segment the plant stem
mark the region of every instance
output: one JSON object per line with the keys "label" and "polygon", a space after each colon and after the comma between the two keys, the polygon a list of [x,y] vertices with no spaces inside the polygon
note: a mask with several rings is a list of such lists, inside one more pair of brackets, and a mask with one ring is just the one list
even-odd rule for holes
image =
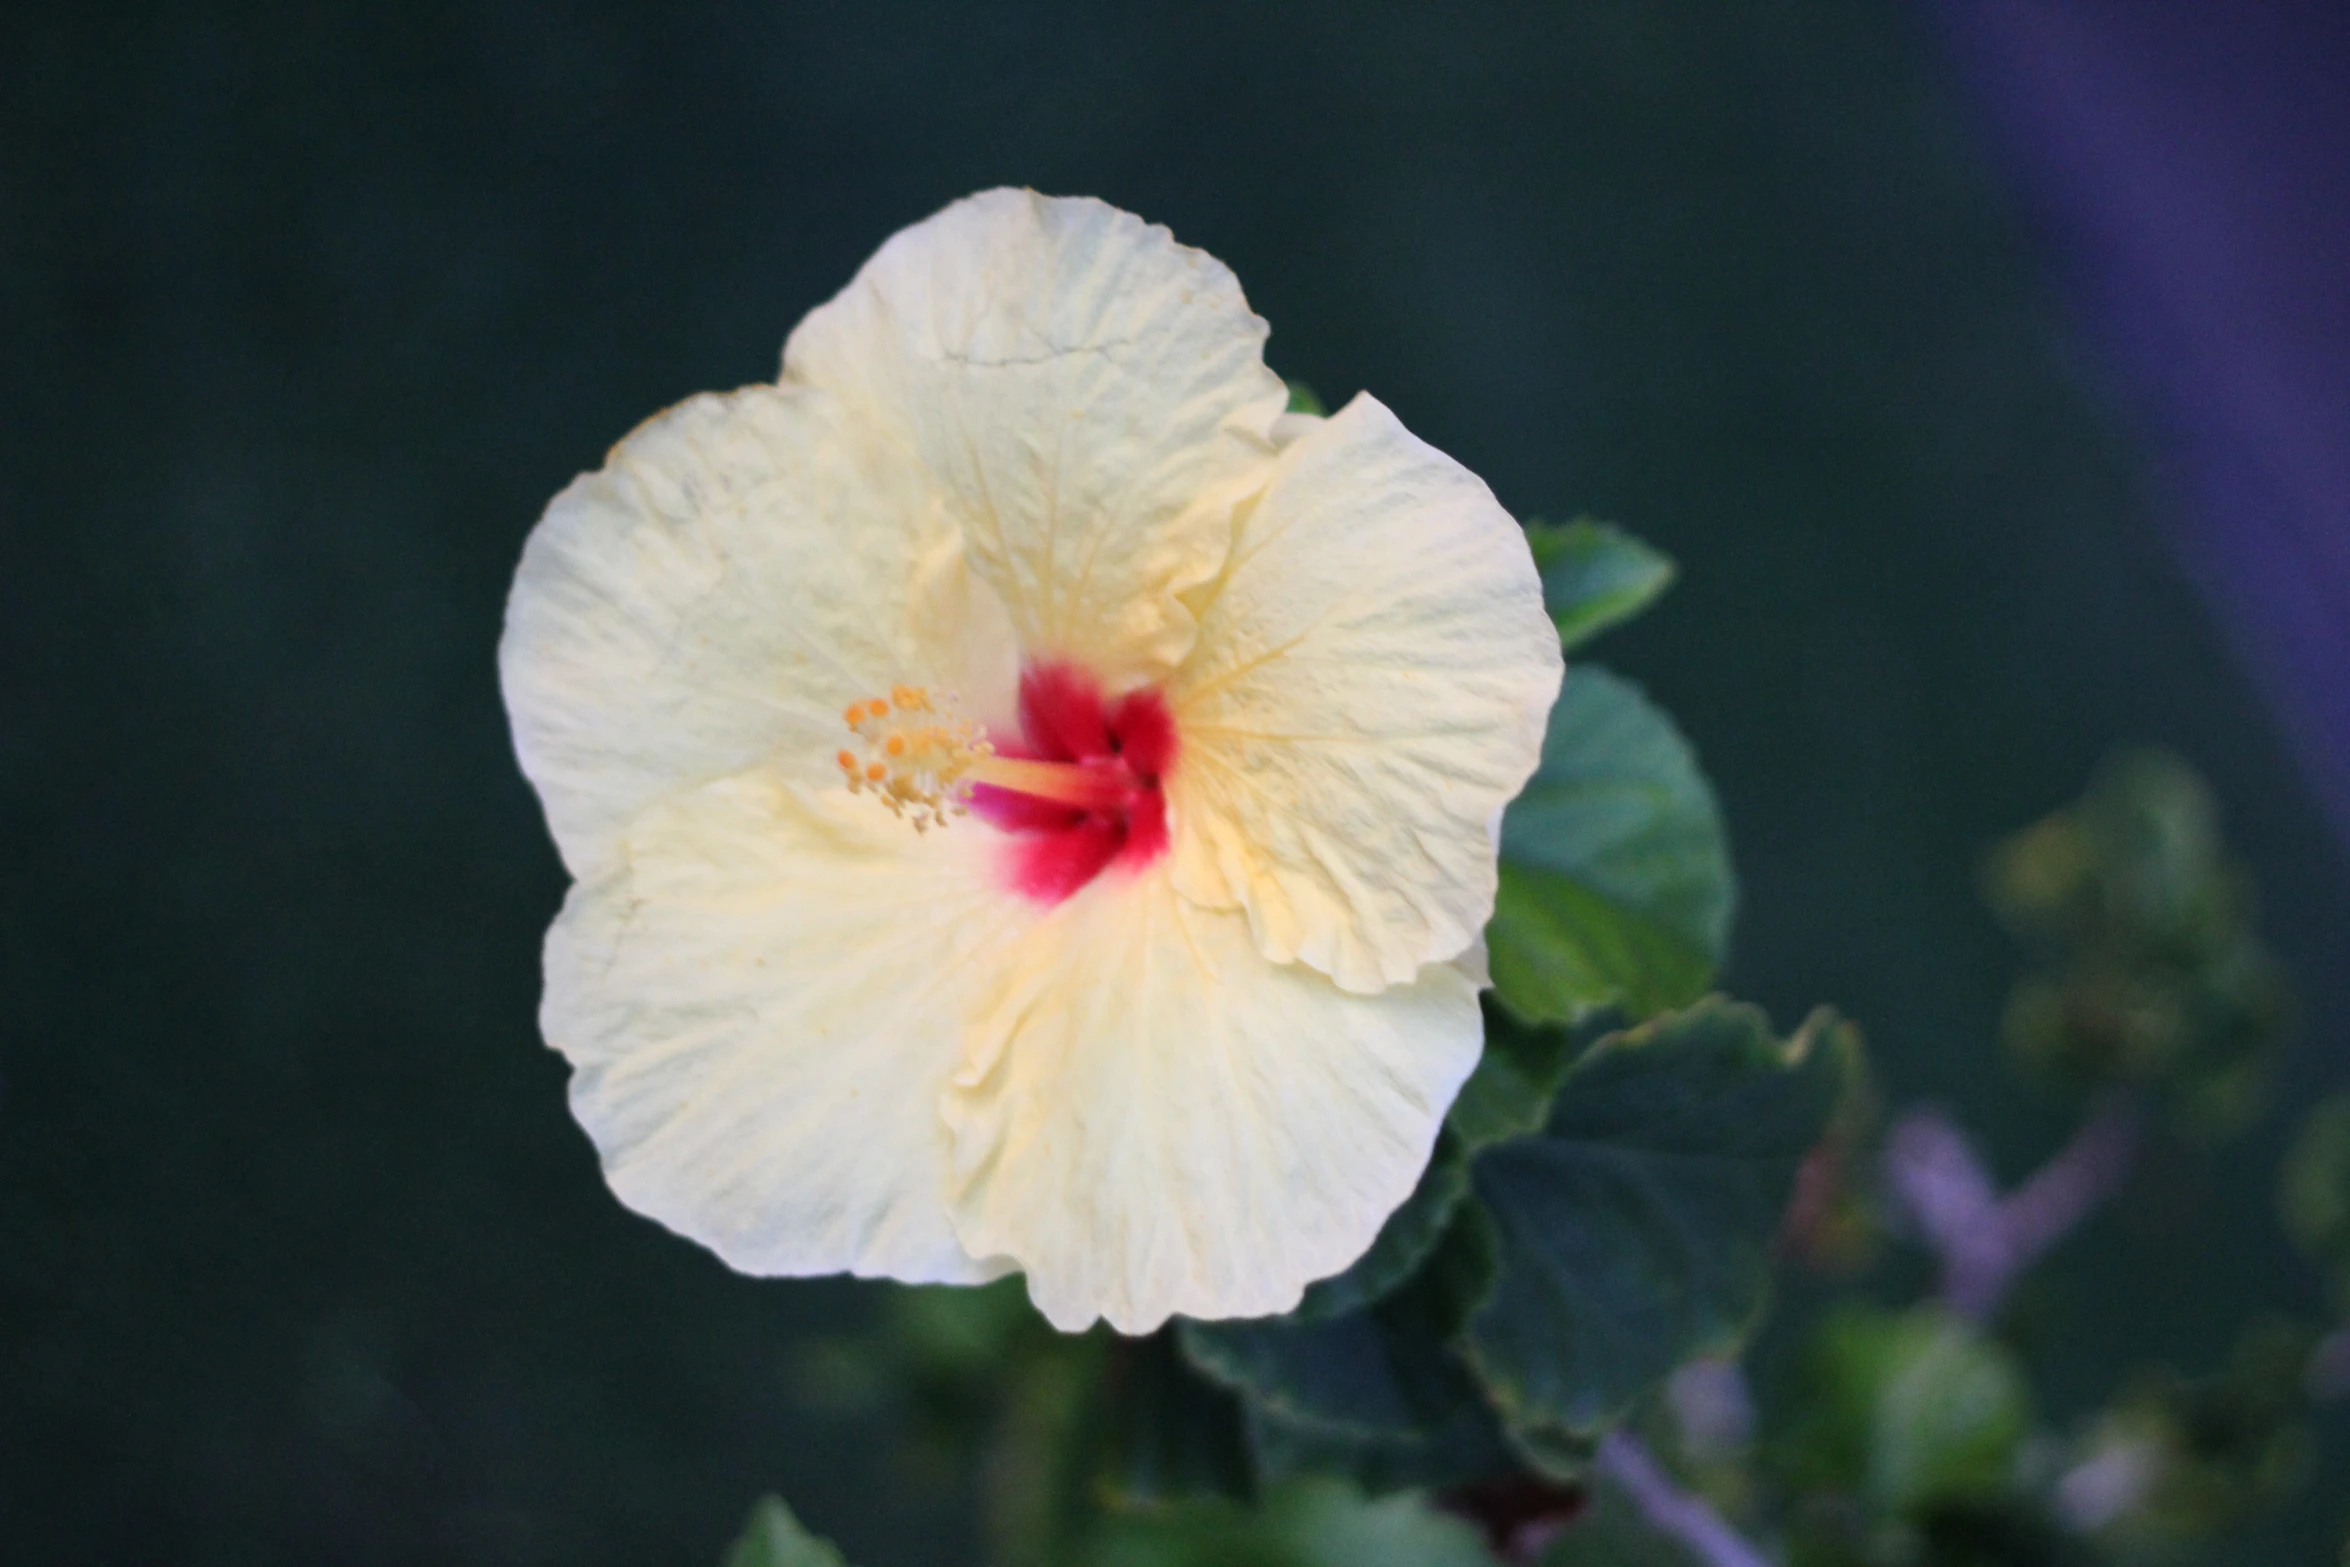
{"label": "plant stem", "polygon": [[2070,1142],[2022,1184],[2002,1198],[1962,1128],[1940,1110],[1923,1110],[1905,1116],[1888,1137],[1885,1161],[1888,1181],[1941,1259],[1943,1301],[1957,1314],[1981,1322],[1995,1311],[2017,1278],[2118,1190],[2134,1162],[2142,1117],[2135,1097],[2114,1090],[2100,1097]]}
{"label": "plant stem", "polygon": [[1596,1461],[1597,1471],[1623,1488],[1652,1527],[1692,1550],[1709,1567],[1773,1567],[1768,1558],[1741,1536],[1704,1501],[1680,1490],[1640,1439],[1619,1429],[1602,1439]]}

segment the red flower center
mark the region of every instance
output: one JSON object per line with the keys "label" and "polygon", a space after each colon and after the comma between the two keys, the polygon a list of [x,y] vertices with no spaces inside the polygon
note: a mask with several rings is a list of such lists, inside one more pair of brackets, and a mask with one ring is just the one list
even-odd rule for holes
{"label": "red flower center", "polygon": [[1019,893],[1050,905],[1070,896],[1111,866],[1130,871],[1149,864],[1167,849],[1168,832],[1162,782],[1176,760],[1178,736],[1164,698],[1156,688],[1139,688],[1111,701],[1088,672],[1067,664],[1045,664],[1024,670],[1020,686],[1020,742],[997,742],[998,756],[1076,766],[1098,789],[1098,799],[1075,805],[983,782],[972,786],[971,811],[1012,838],[1011,881]]}

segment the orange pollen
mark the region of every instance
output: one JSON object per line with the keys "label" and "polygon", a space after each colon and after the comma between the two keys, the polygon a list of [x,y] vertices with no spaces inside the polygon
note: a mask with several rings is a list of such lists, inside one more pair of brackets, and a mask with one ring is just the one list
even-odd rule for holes
{"label": "orange pollen", "polygon": [[971,771],[994,752],[979,725],[958,717],[951,694],[935,699],[926,688],[899,684],[886,696],[849,704],[843,718],[860,745],[865,760],[860,767],[856,752],[844,751],[839,755],[851,792],[872,792],[886,807],[922,832],[967,812]]}
{"label": "orange pollen", "polygon": [[972,787],[981,784],[1087,811],[1112,807],[1127,799],[1135,786],[1123,769],[999,756],[980,725],[958,716],[952,695],[935,697],[925,688],[898,684],[888,696],[850,704],[843,717],[864,751],[841,750],[836,757],[851,793],[871,792],[892,812],[922,831],[946,825],[951,818],[967,814]]}

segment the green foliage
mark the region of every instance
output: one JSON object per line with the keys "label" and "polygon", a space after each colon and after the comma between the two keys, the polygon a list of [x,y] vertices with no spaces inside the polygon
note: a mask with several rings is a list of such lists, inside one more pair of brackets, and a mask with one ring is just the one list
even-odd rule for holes
{"label": "green foliage", "polygon": [[1830,1122],[1858,1047],[1850,1029],[1823,1015],[1782,1043],[1757,1010],[1717,1000],[1600,1041],[1578,1056],[1563,1033],[1520,1031],[1505,1056],[1528,1099],[1511,1104],[1497,1080],[1469,1135],[1448,1133],[1446,1160],[1466,1164],[1474,1196],[1459,1196],[1441,1240],[1410,1275],[1360,1311],[1239,1323],[1185,1323],[1180,1338],[1192,1366],[1245,1400],[1257,1466],[1264,1477],[1337,1468],[1370,1490],[1481,1479],[1522,1465],[1564,1479],[1582,1474],[1599,1434],[1688,1357],[1736,1349],[1754,1322],[1766,1291],[1770,1253],[1798,1164]]}
{"label": "green foliage", "polygon": [[1571,668],[1551,715],[1538,772],[1504,816],[1499,892],[1488,939],[1496,995],[1524,1021],[1566,1023],[1613,1005],[1638,1018],[1691,1002],[1705,992],[1724,954],[1735,893],[1720,811],[1685,739],[1632,683],[1592,665]]}
{"label": "green foliage", "polygon": [[1367,1311],[1312,1322],[1290,1317],[1248,1322],[1183,1324],[1182,1341],[1193,1366],[1249,1401],[1260,1463],[1270,1459],[1275,1473],[1337,1461],[1362,1485],[1374,1490],[1468,1479],[1510,1466],[1497,1423],[1451,1344],[1468,1310],[1490,1285],[1493,1261],[1473,1212],[1448,1227],[1442,1244],[1407,1284]]}
{"label": "green foliage", "polygon": [[1177,1347],[1175,1330],[1169,1329],[1142,1339],[1112,1343],[1104,1373],[1105,1420],[1095,1485],[1103,1502],[1118,1508],[1156,1507],[1206,1497],[1246,1499],[1254,1494],[1255,1479],[1239,1402],[1223,1389],[1191,1373]]}
{"label": "green foliage", "polygon": [[1848,1027],[1821,1013],[1788,1042],[1776,1039],[1759,1009],[1715,1000],[1601,1041],[1568,1069],[1541,1136],[1499,1144],[1477,1160],[1473,1181],[1495,1232],[1499,1263],[1495,1285],[1470,1319],[1466,1343],[1473,1365],[1521,1444],[1593,1439],[1686,1358],[1736,1350],[1756,1320],[1768,1287],[1771,1250],[1801,1159],[1820,1140],[1839,1101],[1857,1043]]}
{"label": "green foliage", "polygon": [[2255,1115],[2292,1008],[2282,973],[2252,931],[2249,887],[2220,837],[2215,802],[2194,769],[2166,751],[2124,753],[2102,769],[2081,801],[2018,833],[1996,849],[1986,873],[1990,900],[2005,922],[2037,950],[2038,966],[2010,998],[2004,1030],[2009,1048],[2037,1071],[2085,1086],[2116,1083],[2161,1091],[2189,1127],[2217,1137],[2236,1133]]}
{"label": "green foliage", "polygon": [[1304,382],[1292,380],[1286,383],[1289,395],[1287,412],[1319,416],[1326,414],[1327,410],[1317,394]]}
{"label": "green foliage", "polygon": [[1823,1322],[1814,1338],[1802,1403],[1806,1416],[1778,1455],[1781,1464],[1804,1489],[1828,1490],[1856,1499],[1878,1520],[1921,1517],[1937,1508],[1995,1503],[2015,1488],[2019,1453],[2030,1424],[2028,1385],[2011,1355],[1962,1320],[1930,1305],[1897,1313],[1862,1307],[1846,1307]]}
{"label": "green foliage", "polygon": [[1000,1396],[993,1417],[966,1449],[986,1454],[981,1474],[981,1520],[991,1562],[1000,1567],[1057,1567],[1091,1528],[1105,1506],[1092,1465],[1104,1420],[1101,1342],[1090,1335],[1008,1363],[999,1372]]}
{"label": "green foliage", "polygon": [[1612,525],[1585,518],[1560,525],[1534,521],[1526,525],[1529,544],[1542,579],[1546,607],[1559,628],[1563,646],[1569,650],[1645,610],[1671,585],[1678,571],[1672,559]]}
{"label": "green foliage", "polygon": [[1795,1567],[2047,1567],[2088,1559],[2047,1510],[2042,1478],[2033,1472],[2029,1389],[2022,1367],[2009,1352],[1965,1320],[1929,1303],[1899,1312],[1864,1306],[1840,1307],[1817,1326],[1791,1406],[1793,1420],[1767,1444],[1788,1520],[1788,1560]]}
{"label": "green foliage", "polygon": [[1402,1490],[1442,1490],[1515,1470],[1520,1464],[1489,1407],[1480,1399],[1466,1402],[1427,1425],[1405,1433],[1342,1430],[1315,1423],[1290,1421],[1253,1407],[1248,1415],[1251,1446],[1261,1480],[1267,1483],[1342,1474],[1369,1495],[1383,1495]]}
{"label": "green foliage", "polygon": [[1489,996],[1485,1007],[1486,1043],[1478,1065],[1459,1093],[1447,1119],[1447,1132],[1455,1145],[1470,1150],[1541,1130],[1553,1099],[1575,1057],[1620,1020],[1613,1011],[1594,1014],[1574,1029],[1522,1023]]}
{"label": "green foliage", "polygon": [[1039,1321],[1028,1304],[1024,1282],[1014,1276],[974,1288],[914,1287],[890,1291],[885,1308],[891,1319],[891,1339],[926,1378],[943,1383],[962,1383],[991,1376],[1006,1355],[1035,1333]]}
{"label": "green foliage", "polygon": [[2169,1548],[2219,1535],[2288,1495],[2302,1483],[2311,1458],[2307,1377],[2312,1337],[2307,1330],[2280,1320],[2256,1323],[2243,1334],[2223,1371],[2207,1377],[2182,1378],[2164,1369],[2141,1375],[2099,1422],[2086,1445],[2085,1459],[2125,1460],[2138,1475],[2136,1495],[2109,1520],[2100,1520],[2105,1537],[2131,1548]]}
{"label": "green foliage", "polygon": [[1620,1486],[1603,1482],[1592,1487],[1586,1509],[1541,1558],[1542,1567],[1708,1567],[1704,1560],[1685,1545],[1655,1528]]}
{"label": "green foliage", "polygon": [[898,1455],[905,1484],[943,1491],[956,1484],[956,1471],[972,1444],[990,1435],[1005,1421],[1007,1397],[1023,1405],[1022,1420],[1035,1425],[1042,1413],[1033,1406],[1047,1388],[1059,1388],[1068,1375],[1060,1362],[1090,1361],[1096,1349],[1088,1340],[1067,1340],[1054,1333],[1028,1304],[1024,1280],[1012,1276],[980,1287],[880,1286],[874,1322],[859,1335],[820,1341],[804,1348],[795,1370],[801,1396],[839,1411],[884,1418],[906,1435]]}
{"label": "green foliage", "polygon": [[1344,1482],[1322,1479],[1281,1486],[1252,1509],[1214,1503],[1193,1503],[1145,1516],[1108,1519],[1073,1558],[1074,1567],[1493,1567],[1473,1528],[1437,1513],[1415,1495],[1368,1500]]}
{"label": "green foliage", "polygon": [[847,1567],[843,1556],[830,1542],[808,1533],[781,1499],[770,1495],[757,1503],[740,1537],[734,1542],[724,1559],[724,1567]]}
{"label": "green foliage", "polygon": [[2329,1279],[2337,1311],[2345,1322],[2350,1322],[2350,1093],[2338,1093],[2321,1102],[2304,1120],[2286,1157],[2282,1172],[2280,1202],[2285,1227],[2301,1250]]}

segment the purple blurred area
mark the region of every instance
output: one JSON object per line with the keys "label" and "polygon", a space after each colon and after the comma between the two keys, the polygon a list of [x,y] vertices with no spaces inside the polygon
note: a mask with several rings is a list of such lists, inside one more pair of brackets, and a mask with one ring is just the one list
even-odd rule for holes
{"label": "purple blurred area", "polygon": [[1930,0],[1941,36],[2010,161],[2072,294],[2173,487],[2173,535],[2184,564],[2277,712],[2339,833],[2350,843],[2350,6],[2317,0]]}

